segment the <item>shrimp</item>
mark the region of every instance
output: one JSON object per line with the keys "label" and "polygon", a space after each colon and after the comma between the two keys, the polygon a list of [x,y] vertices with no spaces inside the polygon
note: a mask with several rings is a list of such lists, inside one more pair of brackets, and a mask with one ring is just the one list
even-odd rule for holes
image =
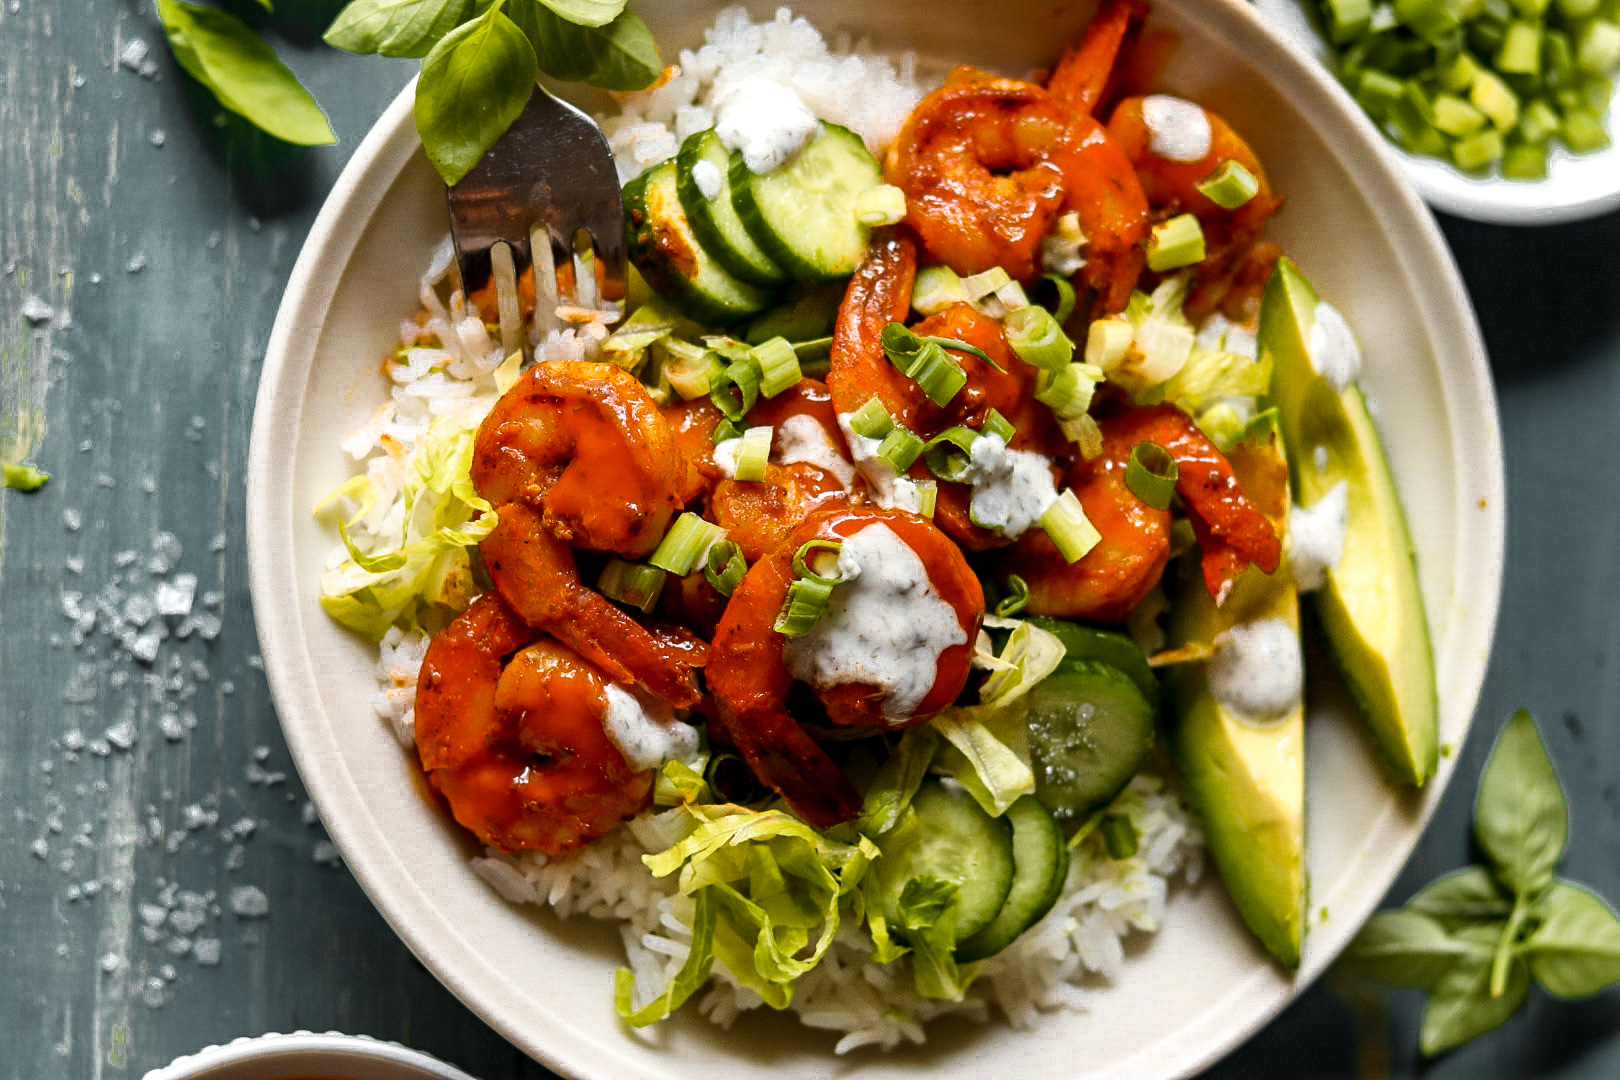
{"label": "shrimp", "polygon": [[499,594],[526,623],[550,632],[618,682],[633,682],[677,707],[691,707],[700,696],[692,669],[704,665],[706,652],[703,642],[681,627],[643,624],[582,583],[572,549],[545,527],[543,516],[525,503],[511,502],[497,508],[498,523],[479,547]]}
{"label": "shrimp", "polygon": [[528,626],[496,594],[485,594],[431,641],[419,678],[416,705],[416,742],[429,782],[445,797],[456,820],[489,846],[509,851],[536,848],[555,856],[593,841],[651,803],[653,772],[633,770],[603,727],[607,708],[605,676],[573,651]]}
{"label": "shrimp", "polygon": [[1171,405],[1132,408],[1099,420],[1104,446],[1098,458],[1077,461],[1065,477],[1102,539],[1075,563],[1067,564],[1044,532],[1026,533],[1001,561],[1001,571],[1023,577],[1031,592],[1026,610],[1033,614],[1086,618],[1104,622],[1120,622],[1158,583],[1170,556],[1170,512],[1146,505],[1127,487],[1125,477],[1132,449],[1142,441],[1158,442],[1176,460],[1180,474],[1176,485],[1201,548],[1206,587],[1218,603],[1223,601],[1238,573],[1252,562],[1268,574],[1277,570],[1282,546],[1272,522],[1245,496],[1227,459],[1197,428],[1191,418]]}
{"label": "shrimp", "polygon": [[689,504],[707,495],[722,475],[712,457],[713,431],[724,415],[706,397],[664,406],[661,411],[667,421],[684,465],[678,497],[682,505]]}
{"label": "shrimp", "polygon": [[863,802],[858,789],[787,708],[794,677],[786,657],[786,638],[772,629],[794,576],[792,561],[800,546],[813,539],[846,540],[872,525],[884,525],[920,558],[933,593],[947,604],[963,634],[961,642],[941,650],[925,692],[898,722],[885,714],[885,689],[862,683],[843,683],[811,688],[832,725],[890,729],[926,721],[958,697],[970,672],[971,647],[985,608],[982,589],[958,548],[923,518],[901,511],[851,506],[818,514],[806,520],[782,545],[754,564],[732,598],[715,636],[708,680],[722,729],[761,781],[779,793],[806,822],[823,829],[856,817]]}
{"label": "shrimp", "polygon": [[548,532],[570,544],[636,558],[652,553],[681,504],[685,465],[668,424],[644,386],[633,375],[610,364],[574,361],[534,364],[498,401],[476,435],[471,473],[476,490],[493,504],[522,503],[538,509]]}
{"label": "shrimp", "polygon": [[1055,100],[1066,108],[1095,116],[1109,98],[1120,75],[1119,58],[1128,53],[1148,13],[1147,5],[1137,0],[1107,0],[1089,24],[1081,39],[1069,47],[1047,81],[1046,88]]}
{"label": "shrimp", "polygon": [[915,109],[886,156],[886,179],[907,193],[907,221],[931,256],[965,275],[999,266],[1022,282],[1038,276],[1042,243],[1061,212],[1074,211],[1088,239],[1079,279],[1096,294],[1096,304],[1104,313],[1122,310],[1140,273],[1149,223],[1147,203],[1132,167],[1101,124],[1084,112],[1069,110],[1036,84],[999,77],[961,66]]}
{"label": "shrimp", "polygon": [[[1226,292],[1243,273],[1244,264],[1270,218],[1280,209],[1283,200],[1273,192],[1257,155],[1220,115],[1189,102],[1180,102],[1176,107],[1199,111],[1210,126],[1210,147],[1203,156],[1192,160],[1166,157],[1154,150],[1155,137],[1146,113],[1148,97],[1129,97],[1120,102],[1108,120],[1108,129],[1114,141],[1134,167],[1153,212],[1167,217],[1184,212],[1194,214],[1202,224],[1206,240],[1206,258],[1200,265],[1187,307],[1194,318],[1220,307]],[[1198,190],[1197,185],[1230,160],[1246,169],[1258,181],[1257,193],[1237,209],[1225,209]],[[1264,280],[1264,274],[1275,261],[1276,253],[1262,250],[1260,258],[1270,260],[1246,275]]]}

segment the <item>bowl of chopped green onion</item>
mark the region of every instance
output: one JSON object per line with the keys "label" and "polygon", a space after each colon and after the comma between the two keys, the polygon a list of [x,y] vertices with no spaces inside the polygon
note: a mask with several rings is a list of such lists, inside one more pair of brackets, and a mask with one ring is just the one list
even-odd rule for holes
{"label": "bowl of chopped green onion", "polygon": [[1548,224],[1588,218],[1620,208],[1620,148],[1615,145],[1616,80],[1620,75],[1620,0],[1255,0],[1258,9],[1330,68],[1347,91],[1387,137],[1415,186],[1433,208],[1475,220],[1504,224]]}

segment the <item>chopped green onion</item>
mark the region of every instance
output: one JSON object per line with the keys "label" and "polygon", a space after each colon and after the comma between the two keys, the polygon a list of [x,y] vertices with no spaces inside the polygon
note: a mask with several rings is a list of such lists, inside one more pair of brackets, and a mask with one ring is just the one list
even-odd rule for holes
{"label": "chopped green onion", "polygon": [[726,335],[706,335],[703,342],[711,349],[715,351],[727,362],[752,361],[751,347],[748,343]]}
{"label": "chopped green onion", "polygon": [[1258,192],[1259,184],[1257,178],[1248,169],[1235,159],[1227,159],[1207,177],[1195,185],[1197,190],[1223,209],[1234,210],[1248,203]]}
{"label": "chopped green onion", "polygon": [[1139,849],[1139,834],[1129,817],[1123,814],[1108,813],[1102,816],[1098,829],[1110,858],[1120,860],[1135,856]]}
{"label": "chopped green onion", "polygon": [[750,767],[740,755],[730,752],[715,753],[705,767],[703,776],[712,791],[721,799],[729,803],[744,804],[753,802],[768,793]]}
{"label": "chopped green onion", "polygon": [[981,434],[988,436],[993,435],[1000,437],[1003,443],[1010,443],[1016,431],[1015,426],[1002,413],[991,407],[981,427]]}
{"label": "chopped green onion", "polygon": [[[837,568],[837,560],[843,546],[841,541],[818,538],[803,543],[793,556],[792,567],[797,578],[810,580],[819,584],[830,586],[842,583],[849,577]],[[833,571],[829,574],[817,570],[817,565],[826,566],[829,559],[833,562]]]}
{"label": "chopped green onion", "polygon": [[950,267],[943,265],[926,266],[918,271],[914,283],[911,303],[913,308],[923,315],[931,315],[947,309],[954,304],[968,302],[968,297],[960,277]]}
{"label": "chopped green onion", "polygon": [[1576,44],[1576,64],[1587,72],[1599,76],[1607,76],[1620,65],[1620,24],[1604,19],[1594,19],[1580,32]]}
{"label": "chopped green onion", "polygon": [[718,354],[703,346],[671,338],[660,343],[664,356],[662,371],[670,385],[683,400],[692,400],[709,394],[715,378],[722,372],[724,364]]}
{"label": "chopped green onion", "polygon": [[1496,58],[1496,69],[1511,74],[1534,75],[1540,72],[1542,31],[1541,23],[1519,20],[1509,24],[1502,44]]}
{"label": "chopped green onion", "polygon": [[1027,605],[1030,595],[1028,584],[1021,576],[1014,574],[1007,578],[1008,594],[996,604],[993,613],[1000,618],[1010,618],[1022,612]]}
{"label": "chopped green onion", "polygon": [[1419,37],[1431,43],[1437,43],[1456,31],[1460,25],[1458,13],[1447,0],[1395,0],[1393,7],[1394,13],[1399,22]]}
{"label": "chopped green onion", "polygon": [[924,448],[923,440],[907,428],[897,424],[884,436],[877,450],[879,456],[890,462],[897,474],[903,475],[921,454]]}
{"label": "chopped green onion", "polygon": [[1480,70],[1470,91],[1470,102],[1486,115],[1499,130],[1506,131],[1517,123],[1519,108],[1518,99],[1510,87],[1499,76],[1488,70]]}
{"label": "chopped green onion", "polygon": [[1483,127],[1487,119],[1483,113],[1461,98],[1449,93],[1438,94],[1433,103],[1434,125],[1445,134],[1457,137],[1468,136]]}
{"label": "chopped green onion", "polygon": [[1545,98],[1535,98],[1521,111],[1519,132],[1527,142],[1538,145],[1543,144],[1559,133],[1562,120],[1557,110]]}
{"label": "chopped green onion", "polygon": [[49,475],[36,467],[28,464],[6,462],[0,464],[0,479],[5,487],[24,492],[36,491],[50,480]]}
{"label": "chopped green onion", "polygon": [[797,355],[792,345],[783,337],[774,337],[751,348],[750,358],[759,367],[761,391],[766,398],[773,397],[797,384],[803,377]]}
{"label": "chopped green onion", "polygon": [[1561,134],[1564,141],[1575,153],[1588,153],[1605,148],[1610,145],[1610,138],[1597,114],[1587,109],[1567,110],[1563,118]]}
{"label": "chopped green onion", "polygon": [[705,568],[705,576],[710,585],[721,595],[729,597],[740,584],[746,574],[748,567],[739,544],[730,540],[722,540],[709,547]]}
{"label": "chopped green onion", "polygon": [[1330,39],[1336,44],[1341,44],[1358,36],[1365,31],[1372,14],[1371,0],[1324,0]]}
{"label": "chopped green onion", "polygon": [[851,430],[865,438],[882,439],[897,425],[879,399],[875,397],[865,402],[859,410],[851,416],[849,422]]}
{"label": "chopped green onion", "polygon": [[711,401],[731,421],[741,421],[759,400],[760,376],[758,368],[749,360],[738,360],[724,366],[712,379],[709,393]]}
{"label": "chopped green onion", "polygon": [[714,445],[742,437],[743,430],[728,418],[722,417],[713,430],[711,438]]}
{"label": "chopped green onion", "polygon": [[882,332],[882,342],[889,359],[902,373],[916,381],[933,403],[942,406],[948,403],[967,382],[966,373],[945,351],[938,341],[922,339],[899,322],[890,322]]}
{"label": "chopped green onion", "polygon": [[1052,311],[1053,317],[1060,326],[1065,323],[1073,312],[1076,304],[1076,293],[1074,287],[1067,278],[1056,274],[1046,274],[1042,280],[1056,289],[1057,297],[1056,307]]}
{"label": "chopped green onion", "polygon": [[1133,447],[1128,460],[1125,479],[1127,488],[1141,501],[1151,507],[1161,511],[1169,508],[1179,477],[1179,466],[1168,450],[1159,444],[1144,440]]}
{"label": "chopped green onion", "polygon": [[933,475],[942,480],[955,482],[962,479],[971,461],[971,448],[979,433],[960,425],[949,428],[928,440],[923,449],[923,458],[926,466]]}
{"label": "chopped green onion", "polygon": [[1101,535],[1090,521],[1073,490],[1065,489],[1060,495],[1042,514],[1040,523],[1066,562],[1073,563],[1090,551],[1101,539]]}
{"label": "chopped green onion", "polygon": [[901,188],[887,184],[880,184],[857,193],[854,202],[854,210],[857,221],[861,224],[874,227],[894,224],[904,219],[907,212],[906,196]]}
{"label": "chopped green onion", "polygon": [[829,354],[834,338],[831,334],[820,337],[793,342],[792,347],[801,364],[801,368],[806,361],[823,359]]}
{"label": "chopped green onion", "polygon": [[1110,316],[1092,321],[1088,330],[1084,356],[1085,362],[1107,372],[1118,366],[1126,357],[1135,339],[1135,331],[1129,320],[1122,316]]}
{"label": "chopped green onion", "polygon": [[820,583],[808,578],[798,578],[793,581],[773,627],[776,632],[791,636],[803,635],[812,629],[824,611],[834,586]]}
{"label": "chopped green onion", "polygon": [[1004,311],[1008,313],[1024,309],[1030,306],[1030,301],[1022,286],[1019,282],[1011,280],[994,291],[994,297],[1001,304]]}
{"label": "chopped green onion", "polygon": [[1452,157],[1459,168],[1470,172],[1484,170],[1501,159],[1505,150],[1501,134],[1496,128],[1486,128],[1469,137],[1459,140],[1452,148]]}
{"label": "chopped green onion", "polygon": [[644,564],[629,562],[614,556],[605,564],[597,583],[598,591],[612,600],[638,608],[645,613],[651,612],[656,604],[666,576],[664,570]]}
{"label": "chopped green onion", "polygon": [[935,513],[938,489],[936,481],[929,479],[920,479],[913,482],[917,491],[918,513],[922,517],[932,519]]}
{"label": "chopped green onion", "polygon": [[1060,420],[1071,420],[1088,412],[1097,386],[1105,377],[1101,369],[1087,363],[1071,363],[1054,372],[1041,372],[1034,395],[1037,400],[1047,405]]}
{"label": "chopped green onion", "polygon": [[741,481],[760,481],[764,479],[772,445],[774,428],[768,425],[750,427],[743,433],[738,451],[735,478]]}
{"label": "chopped green onion", "polygon": [[1040,369],[1058,368],[1072,360],[1075,345],[1062,330],[1059,320],[1042,307],[1027,307],[1010,313],[1004,322],[1008,344],[1024,363]]}
{"label": "chopped green onion", "polygon": [[649,565],[679,576],[686,576],[700,563],[711,546],[725,537],[726,529],[709,522],[693,512],[683,512],[670,528],[648,561]]}
{"label": "chopped green onion", "polygon": [[1099,456],[1103,449],[1101,431],[1092,415],[1085,414],[1070,420],[1059,420],[1059,426],[1066,438],[1075,444],[1084,460],[1092,460]]}
{"label": "chopped green onion", "polygon": [[982,272],[961,278],[961,283],[969,301],[977,301],[995,293],[1013,280],[1005,269],[997,266]]}
{"label": "chopped green onion", "polygon": [[1162,272],[1196,264],[1205,258],[1205,240],[1202,228],[1196,216],[1186,212],[1154,226],[1147,247],[1147,261],[1149,268],[1155,272]]}
{"label": "chopped green onion", "polygon": [[1510,146],[1505,150],[1501,166],[1502,175],[1507,178],[1518,180],[1534,180],[1546,178],[1548,170],[1548,158],[1545,146],[1525,143],[1519,143]]}

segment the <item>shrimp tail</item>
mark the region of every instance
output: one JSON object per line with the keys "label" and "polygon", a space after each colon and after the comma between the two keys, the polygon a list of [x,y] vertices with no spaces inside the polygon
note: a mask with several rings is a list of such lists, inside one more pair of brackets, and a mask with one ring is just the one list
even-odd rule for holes
{"label": "shrimp tail", "polygon": [[480,548],[500,594],[524,622],[552,633],[617,682],[633,682],[680,708],[689,708],[701,698],[692,669],[705,662],[700,640],[652,631],[581,582],[571,548],[545,529],[541,514],[526,504],[513,502],[498,508],[499,521]]}
{"label": "shrimp tail", "polygon": [[1148,13],[1147,5],[1137,0],[1108,0],[1090,23],[1079,41],[1069,46],[1048,80],[1047,88],[1055,100],[1073,111],[1097,115],[1108,102],[1117,88],[1120,58],[1127,54]]}

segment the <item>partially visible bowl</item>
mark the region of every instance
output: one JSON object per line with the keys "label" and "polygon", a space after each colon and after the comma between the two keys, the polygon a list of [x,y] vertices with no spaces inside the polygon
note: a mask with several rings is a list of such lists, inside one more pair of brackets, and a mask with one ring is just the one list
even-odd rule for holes
{"label": "partially visible bowl", "polygon": [[146,1074],[143,1080],[287,1080],[318,1077],[322,1080],[475,1080],[471,1076],[430,1056],[390,1042],[336,1033],[295,1032],[237,1039],[226,1045],[209,1047]]}
{"label": "partially visible bowl", "polygon": [[[1432,208],[1472,220],[1505,225],[1543,225],[1582,220],[1620,209],[1620,139],[1602,151],[1576,156],[1560,146],[1550,156],[1547,178],[1535,181],[1506,180],[1498,176],[1472,176],[1439,159],[1413,155],[1391,145],[1390,150],[1398,158],[1405,173]],[[1253,0],[1261,14],[1321,62],[1328,63],[1329,46],[1306,11],[1312,0]],[[1620,88],[1609,114],[1611,131],[1620,113]]]}
{"label": "partially visible bowl", "polygon": [[[616,930],[510,905],[467,868],[471,845],[451,820],[421,795],[414,766],[372,711],[376,650],[328,619],[318,603],[319,575],[334,538],[314,521],[311,508],[349,475],[339,439],[360,426],[387,394],[376,361],[394,349],[401,320],[415,314],[417,274],[447,230],[443,186],[419,149],[409,86],[379,122],[340,179],[300,255],[269,346],[254,421],[247,500],[253,595],[268,678],[298,767],[348,865],[405,942],[452,991],[509,1040],[565,1076],[608,1078],[823,1078],[856,1070],[869,1080],[927,1075],[939,1080],[984,1076],[988,1065],[1017,1075],[1149,1080],[1189,1075],[1209,1065],[1277,1013],[1332,961],[1389,887],[1441,796],[1458,757],[1449,753],[1424,792],[1393,786],[1343,698],[1313,681],[1308,729],[1311,919],[1301,971],[1282,973],[1253,942],[1216,881],[1174,890],[1162,932],[1134,943],[1122,977],[1085,1012],[1047,1016],[1030,1032],[1001,1023],[936,1025],[926,1045],[833,1058],[834,1037],[762,1010],[723,1032],[688,1008],[647,1035],[626,1028],[613,1009],[613,969],[624,962]],[[1466,735],[1484,673],[1500,590],[1504,508],[1501,448],[1490,376],[1475,319],[1440,234],[1376,131],[1320,67],[1273,32],[1244,0],[1162,0],[1153,18],[1183,40],[1164,72],[1164,86],[1219,110],[1251,141],[1288,203],[1273,232],[1362,334],[1368,355],[1365,384],[1376,402],[1411,522],[1435,644],[1443,744],[1455,749]],[[1016,74],[1048,63],[1090,16],[1092,5],[1045,0],[1004,0],[990,20],[979,0],[822,0],[808,9],[829,38],[845,30],[883,50],[915,49],[926,62],[970,62]],[[711,24],[722,2],[637,0],[671,59]],[[768,18],[777,0],[753,0],[750,14]]]}

